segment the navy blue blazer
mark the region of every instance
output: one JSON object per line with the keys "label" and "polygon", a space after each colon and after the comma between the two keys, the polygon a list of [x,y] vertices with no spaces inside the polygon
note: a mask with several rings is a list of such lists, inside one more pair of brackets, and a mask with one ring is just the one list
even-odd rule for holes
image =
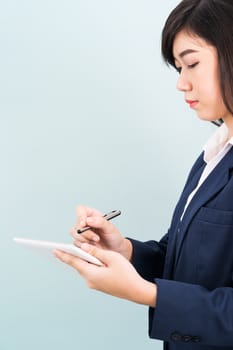
{"label": "navy blue blazer", "polygon": [[182,222],[180,220],[187,198],[197,184],[205,165],[202,152],[192,168],[183,191],[174,212],[170,228],[167,234],[158,242],[154,241],[142,242],[131,240],[133,245],[133,256],[132,263],[140,274],[145,278],[156,283],[158,288],[158,296],[156,308],[149,308],[149,334],[151,338],[164,340],[166,349],[204,350],[233,349],[233,175],[233,146],[204,182],[196,193],[189,205],[183,217]]}

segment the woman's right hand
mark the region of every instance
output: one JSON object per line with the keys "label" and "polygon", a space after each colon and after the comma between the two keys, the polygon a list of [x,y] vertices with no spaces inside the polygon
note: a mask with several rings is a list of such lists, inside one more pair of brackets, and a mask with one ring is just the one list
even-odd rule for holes
{"label": "woman's right hand", "polygon": [[[71,230],[71,234],[75,240],[74,244],[79,247],[84,242],[94,245],[100,248],[110,250],[121,253],[124,256],[130,261],[132,254],[132,245],[129,240],[124,238],[118,229],[109,221],[104,218],[102,213],[97,210],[96,209],[84,206],[77,206],[77,221],[75,225]],[[77,233],[77,230],[85,227],[89,226],[91,229],[80,234]]]}

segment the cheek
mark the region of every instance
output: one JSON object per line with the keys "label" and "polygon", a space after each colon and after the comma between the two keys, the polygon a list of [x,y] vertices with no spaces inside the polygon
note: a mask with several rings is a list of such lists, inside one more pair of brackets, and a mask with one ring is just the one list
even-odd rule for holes
{"label": "cheek", "polygon": [[209,96],[210,96],[209,100],[209,104],[211,104],[213,110],[217,113],[218,117],[221,115],[225,114],[226,110],[225,104],[224,104],[221,91],[219,86],[218,85],[212,86],[212,90],[210,85],[209,90]]}
{"label": "cheek", "polygon": [[198,91],[198,95],[200,102],[200,109],[197,111],[199,116],[200,117],[207,120],[215,120],[219,118],[225,114],[226,112],[226,108],[223,101],[221,92],[220,87],[218,83],[215,78],[211,79],[209,76],[209,79],[205,78],[208,75],[204,76],[206,75],[202,76],[202,83],[198,84],[199,88]]}
{"label": "cheek", "polygon": [[213,74],[214,73],[210,74],[207,72],[202,72],[201,76],[199,78],[199,82],[202,82],[198,84],[199,88],[199,93],[200,99],[204,99],[206,104],[207,102],[211,103],[212,105],[219,106],[223,107],[223,102],[222,95],[218,78],[217,73]]}

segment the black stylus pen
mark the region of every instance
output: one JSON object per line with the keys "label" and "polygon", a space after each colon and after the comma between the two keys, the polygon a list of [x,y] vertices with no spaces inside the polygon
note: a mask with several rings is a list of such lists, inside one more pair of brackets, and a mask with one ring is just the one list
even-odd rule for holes
{"label": "black stylus pen", "polygon": [[[106,220],[110,220],[120,215],[121,213],[121,211],[119,210],[114,210],[108,213],[103,215],[103,216]],[[80,234],[92,228],[90,227],[86,227],[82,229],[78,229],[77,232],[79,234]]]}

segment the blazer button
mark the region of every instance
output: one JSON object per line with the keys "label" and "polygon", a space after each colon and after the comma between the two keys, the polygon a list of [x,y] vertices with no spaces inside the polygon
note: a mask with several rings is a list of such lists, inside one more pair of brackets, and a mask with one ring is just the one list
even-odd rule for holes
{"label": "blazer button", "polygon": [[184,342],[188,342],[192,340],[193,337],[189,335],[184,335],[182,338],[182,339]]}
{"label": "blazer button", "polygon": [[193,342],[197,343],[201,341],[201,338],[197,336],[193,336],[192,338],[192,342]]}
{"label": "blazer button", "polygon": [[182,340],[182,336],[178,333],[174,332],[176,333],[172,333],[171,335],[171,339],[174,341],[181,341]]}

